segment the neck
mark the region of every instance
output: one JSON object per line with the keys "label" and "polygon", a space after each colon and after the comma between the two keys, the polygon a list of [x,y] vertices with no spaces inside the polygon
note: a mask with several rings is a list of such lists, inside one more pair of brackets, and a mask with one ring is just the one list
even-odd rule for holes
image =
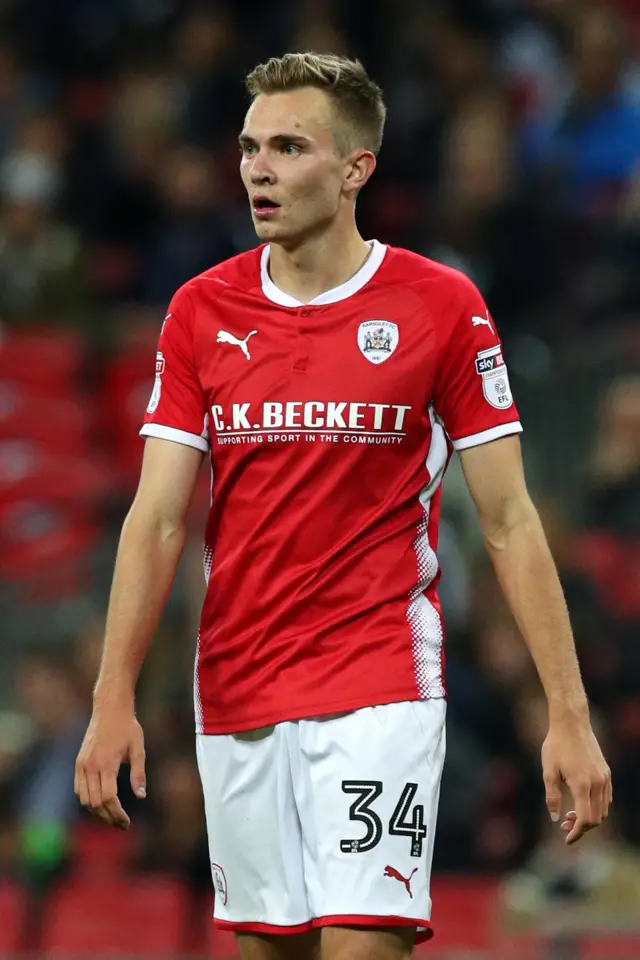
{"label": "neck", "polygon": [[269,272],[272,280],[278,288],[303,303],[309,302],[319,295],[344,283],[357,273],[370,254],[372,248],[362,239],[355,225],[350,233],[339,238],[332,235],[330,231],[318,236],[310,237],[294,248],[286,248],[277,244],[270,244],[269,261]]}

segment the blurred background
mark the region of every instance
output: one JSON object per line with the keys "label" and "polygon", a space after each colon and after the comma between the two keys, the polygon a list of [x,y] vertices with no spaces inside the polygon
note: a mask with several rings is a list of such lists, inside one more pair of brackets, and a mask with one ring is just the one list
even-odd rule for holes
{"label": "blurred background", "polygon": [[207,478],[193,510],[191,541],[140,685],[139,711],[147,737],[149,799],[134,801],[124,771],[120,790],[134,822],[129,834],[114,833],[84,818],[72,793],[74,759],[87,723],[118,531],[135,489],[143,444],[137,434],[152,385],[157,334],[171,293],[191,276],[256,243],[238,173],[237,135],[246,109],[242,77],[258,60],[290,50],[332,51],[359,56],[386,93],[390,116],[377,174],[359,202],[361,231],[460,268],[478,284],[498,322],[522,419],[527,472],[566,590],[594,718],[613,771],[615,800],[610,822],[568,852],[548,823],[538,765],[546,708],[527,653],[497,588],[457,466],[447,474],[441,541],[442,597],[448,627],[449,745],[435,858],[434,915],[438,935],[426,949],[435,958],[639,958],[640,952],[640,0],[274,0],[264,3],[182,0],[0,0],[0,938],[0,956],[176,958],[236,955],[229,935],[210,935],[211,882],[193,740],[191,674],[202,581],[200,546]]}

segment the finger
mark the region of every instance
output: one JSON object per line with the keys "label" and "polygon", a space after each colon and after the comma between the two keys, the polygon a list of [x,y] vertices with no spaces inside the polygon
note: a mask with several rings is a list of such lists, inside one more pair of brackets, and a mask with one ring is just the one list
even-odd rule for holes
{"label": "finger", "polygon": [[590,792],[591,786],[590,780],[582,779],[576,784],[568,783],[575,803],[576,820],[566,839],[567,844],[572,844],[581,838],[588,828],[594,825],[592,816]]}
{"label": "finger", "polygon": [[74,768],[74,794],[80,799],[80,769],[79,764],[77,761]]}
{"label": "finger", "polygon": [[93,813],[97,811],[100,807],[102,802],[100,780],[99,773],[90,767],[85,766],[85,773],[87,793],[87,802],[86,806],[89,811]]}
{"label": "finger", "polygon": [[76,774],[76,785],[77,783],[76,793],[81,804],[86,809],[90,809],[90,800],[88,783],[86,773],[83,767],[78,767]]}
{"label": "finger", "polygon": [[611,771],[607,766],[603,788],[603,812],[602,810],[603,819],[607,818],[612,801],[612,790]]}
{"label": "finger", "polygon": [[87,783],[89,798],[87,806],[88,811],[94,816],[104,821],[111,826],[116,825],[110,813],[104,806],[100,773],[89,770],[87,773]]}
{"label": "finger", "polygon": [[609,809],[613,801],[611,772],[609,771],[605,788],[605,816],[608,816]]}
{"label": "finger", "polygon": [[586,833],[593,829],[599,825],[592,823],[584,823],[578,826],[577,826],[567,835],[566,840],[567,845],[572,845],[582,838]]}
{"label": "finger", "polygon": [[103,806],[101,781],[99,772],[95,770],[90,766],[84,765],[80,779],[80,797],[82,805],[94,816],[99,818],[111,825],[115,825],[110,814]]}
{"label": "finger", "polygon": [[140,734],[139,741],[132,747],[130,755],[130,781],[133,792],[138,798],[142,799],[146,797],[146,785],[145,752],[142,734]]}
{"label": "finger", "polygon": [[562,806],[561,780],[559,775],[556,771],[544,773],[545,795],[545,801],[552,821],[556,822],[560,819]]}
{"label": "finger", "polygon": [[130,825],[130,820],[123,808],[117,794],[117,778],[115,772],[107,771],[101,774],[102,804],[100,815],[114,826],[127,830]]}
{"label": "finger", "polygon": [[562,830],[567,833],[571,830],[577,819],[577,813],[574,811],[568,811],[563,822],[562,821],[561,828]]}
{"label": "finger", "polygon": [[599,776],[592,782],[590,793],[590,799],[591,813],[594,825],[600,825],[605,815],[605,792],[607,780],[604,776]]}

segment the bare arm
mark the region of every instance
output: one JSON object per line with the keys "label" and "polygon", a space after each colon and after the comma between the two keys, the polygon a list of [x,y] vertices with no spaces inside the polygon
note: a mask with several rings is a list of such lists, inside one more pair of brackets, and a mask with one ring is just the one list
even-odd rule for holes
{"label": "bare arm", "polygon": [[76,764],[75,791],[85,807],[112,825],[127,828],[130,820],[118,800],[116,789],[118,771],[122,762],[130,762],[132,787],[138,796],[145,796],[144,748],[142,731],[135,716],[134,695],[139,672],[170,591],[185,539],[185,519],[204,454],[192,447],[150,437],[146,442],[139,488],[123,527],[118,551],[109,605],[101,666],[94,694],[93,714]]}
{"label": "bare arm", "polygon": [[550,715],[572,713],[584,719],[588,714],[587,700],[581,678],[568,614],[558,575],[546,541],[540,519],[527,491],[522,466],[519,437],[512,436],[460,452],[465,478],[478,512],[485,543],[507,602],[532,655],[548,700]]}
{"label": "bare arm", "polygon": [[193,493],[203,454],[192,447],[150,437],[146,442],[139,487],[123,527],[118,550],[108,611],[102,661],[95,691],[95,702],[113,698],[132,699],[139,672],[170,591],[185,541],[185,518]]}
{"label": "bare arm", "polygon": [[[486,545],[508,604],[531,653],[545,691],[549,707],[550,734],[542,751],[548,804],[554,819],[560,815],[560,780],[566,780],[575,799],[581,820],[569,833],[569,840],[578,839],[583,830],[600,822],[610,803],[610,774],[591,730],[587,699],[582,682],[568,614],[557,572],[536,510],[526,489],[518,437],[511,436],[462,451],[460,455],[465,478],[477,509]],[[565,742],[575,746],[573,757],[565,757]]]}

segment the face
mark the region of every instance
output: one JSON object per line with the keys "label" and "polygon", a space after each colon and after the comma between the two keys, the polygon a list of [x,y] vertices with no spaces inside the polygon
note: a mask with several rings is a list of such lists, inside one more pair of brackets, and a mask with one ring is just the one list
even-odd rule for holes
{"label": "face", "polygon": [[375,164],[374,155],[359,149],[346,156],[340,156],[335,141],[333,128],[335,121],[330,100],[323,91],[310,87],[286,92],[258,96],[249,110],[239,140],[242,153],[241,176],[249,197],[254,225],[260,240],[276,242],[291,247],[310,236],[321,234],[334,222],[345,200],[349,201],[370,175]]}
{"label": "face", "polygon": [[445,143],[446,181],[449,193],[447,200],[450,209],[482,210],[499,202],[503,197],[509,181],[510,147],[507,123],[499,106],[488,101],[461,111],[459,117],[452,125]]}
{"label": "face", "polygon": [[23,663],[17,679],[22,701],[30,718],[39,728],[47,730],[56,729],[76,709],[71,678],[62,671],[36,659]]}
{"label": "face", "polygon": [[595,7],[580,18],[575,29],[574,42],[574,70],[579,88],[585,95],[596,97],[608,92],[616,85],[624,59],[620,34],[615,16],[611,11],[604,8]]}

